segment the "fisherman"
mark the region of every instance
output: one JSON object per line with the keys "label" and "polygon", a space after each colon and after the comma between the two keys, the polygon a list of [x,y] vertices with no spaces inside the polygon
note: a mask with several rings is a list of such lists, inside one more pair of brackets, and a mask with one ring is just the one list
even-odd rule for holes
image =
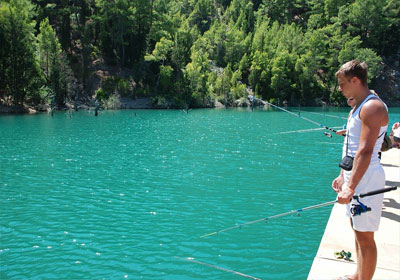
{"label": "fisherman", "polygon": [[98,100],[96,100],[95,103],[95,116],[98,116],[99,104]]}
{"label": "fisherman", "polygon": [[190,108],[187,106],[185,106],[185,108],[183,110],[184,113],[187,114],[188,114],[191,109],[192,108]]}
{"label": "fisherman", "polygon": [[253,111],[254,109],[255,104],[256,100],[256,97],[253,95],[248,95],[248,97],[247,97],[250,103],[251,110]]}
{"label": "fisherman", "polygon": [[341,169],[339,176],[333,180],[332,185],[333,190],[338,193],[338,202],[347,206],[347,215],[350,219],[351,225],[354,230],[357,259],[357,268],[354,274],[338,279],[363,279],[361,280],[372,279],[375,271],[377,260],[377,250],[374,238],[374,232],[378,230],[382,210],[383,194],[373,196],[363,199],[362,203],[368,205],[372,210],[358,215],[351,214],[355,202],[350,203],[355,192],[359,193],[372,191],[385,187],[385,174],[380,164],[378,156],[388,124],[388,114],[386,105],[375,95],[370,92],[367,83],[367,63],[353,60],[342,65],[336,73],[339,89],[348,102],[354,102],[354,106],[348,120],[346,137],[342,153],[354,158],[351,170],[347,171]]}
{"label": "fisherman", "polygon": [[78,94],[76,94],[74,98],[74,108],[77,113],[78,110]]}
{"label": "fisherman", "polygon": [[56,103],[55,100],[55,95],[53,95],[50,106],[50,112],[52,117],[54,116],[55,104]]}

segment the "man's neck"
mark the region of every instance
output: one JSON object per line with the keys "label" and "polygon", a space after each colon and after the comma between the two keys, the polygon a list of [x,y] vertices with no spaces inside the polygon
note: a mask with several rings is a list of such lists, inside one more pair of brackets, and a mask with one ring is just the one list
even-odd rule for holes
{"label": "man's neck", "polygon": [[359,94],[355,96],[354,95],[355,103],[355,110],[359,107],[366,98],[371,94],[369,89],[367,88],[369,87],[363,87]]}

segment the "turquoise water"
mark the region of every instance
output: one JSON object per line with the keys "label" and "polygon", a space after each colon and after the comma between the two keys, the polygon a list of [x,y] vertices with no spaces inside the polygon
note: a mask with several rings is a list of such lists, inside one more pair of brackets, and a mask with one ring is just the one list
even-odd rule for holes
{"label": "turquoise water", "polygon": [[[335,199],[330,187],[332,179],[337,175],[343,138],[336,136],[329,138],[316,125],[275,109],[250,111],[245,109],[200,109],[187,114],[177,110],[147,110],[131,111],[102,111],[97,118],[86,111],[70,114],[58,112],[52,118],[49,114],[9,116],[0,116],[0,279],[241,279],[243,276],[195,262],[199,262],[265,279],[306,279],[332,207],[325,207],[305,212],[300,216],[289,216],[248,226],[205,238],[199,237],[223,228]],[[347,117],[348,108],[334,109],[306,108],[319,114],[301,113],[306,117],[330,127],[341,127],[346,121],[332,116]],[[391,123],[400,119],[400,108],[391,109]]]}

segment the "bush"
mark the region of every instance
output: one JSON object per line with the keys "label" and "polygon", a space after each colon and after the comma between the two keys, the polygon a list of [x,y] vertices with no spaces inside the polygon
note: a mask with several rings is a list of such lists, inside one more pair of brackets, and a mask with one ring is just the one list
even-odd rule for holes
{"label": "bush", "polygon": [[113,95],[108,98],[108,99],[103,102],[103,105],[105,109],[119,109],[120,107],[120,101],[118,97],[114,95]]}
{"label": "bush", "polygon": [[128,80],[122,78],[117,81],[117,90],[121,97],[122,96],[129,96],[131,92],[130,84]]}
{"label": "bush", "polygon": [[104,101],[108,99],[110,96],[111,95],[107,94],[107,92],[101,88],[98,91],[97,89],[96,95],[96,99],[101,100],[99,101]]}

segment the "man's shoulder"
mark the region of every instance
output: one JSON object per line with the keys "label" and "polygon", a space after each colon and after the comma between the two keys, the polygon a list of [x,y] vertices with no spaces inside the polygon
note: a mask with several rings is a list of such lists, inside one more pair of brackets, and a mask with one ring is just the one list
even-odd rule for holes
{"label": "man's shoulder", "polygon": [[377,97],[378,98],[372,98],[370,99],[363,105],[362,110],[367,111],[373,111],[377,110],[379,111],[384,110],[382,111],[387,112],[387,108],[385,104],[381,99]]}
{"label": "man's shoulder", "polygon": [[367,121],[370,120],[380,121],[387,122],[388,115],[387,108],[383,101],[378,98],[372,98],[365,103],[361,110],[360,115],[361,120]]}

